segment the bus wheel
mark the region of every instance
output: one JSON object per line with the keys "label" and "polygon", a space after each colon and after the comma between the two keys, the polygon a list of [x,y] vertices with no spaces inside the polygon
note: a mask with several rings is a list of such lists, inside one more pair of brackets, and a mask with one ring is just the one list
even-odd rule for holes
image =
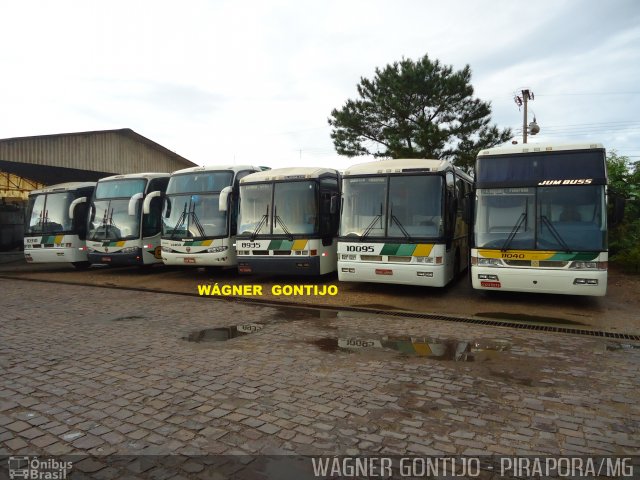
{"label": "bus wheel", "polygon": [[91,263],[87,261],[82,261],[78,262],[72,262],[73,267],[78,270],[86,270],[90,267]]}

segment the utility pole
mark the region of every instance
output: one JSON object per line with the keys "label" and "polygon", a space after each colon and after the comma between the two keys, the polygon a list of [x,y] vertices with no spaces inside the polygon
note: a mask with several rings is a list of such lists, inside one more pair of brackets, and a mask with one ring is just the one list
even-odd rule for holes
{"label": "utility pole", "polygon": [[[528,100],[534,100],[534,95],[532,91],[526,87],[521,90],[521,95],[516,95],[514,99],[515,103],[519,106],[523,106],[523,143],[526,144],[527,142],[528,126],[527,110]],[[533,134],[537,133],[537,131],[531,133]],[[535,124],[535,118],[534,121]]]}

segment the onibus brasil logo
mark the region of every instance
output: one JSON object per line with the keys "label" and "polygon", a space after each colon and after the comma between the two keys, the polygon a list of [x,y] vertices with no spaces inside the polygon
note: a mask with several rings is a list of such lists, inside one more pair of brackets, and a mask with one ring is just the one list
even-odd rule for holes
{"label": "onibus brasil logo", "polygon": [[20,456],[12,456],[8,458],[9,477],[11,480],[18,479],[41,480],[62,480],[67,479],[72,467],[72,462],[53,459],[39,459],[38,457]]}

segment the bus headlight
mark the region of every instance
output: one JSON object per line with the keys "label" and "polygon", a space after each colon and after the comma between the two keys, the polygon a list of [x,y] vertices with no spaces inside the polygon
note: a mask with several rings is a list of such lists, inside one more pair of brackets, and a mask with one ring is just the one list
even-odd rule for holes
{"label": "bus headlight", "polygon": [[137,253],[138,249],[139,251],[138,247],[126,247],[124,248],[123,248],[119,251],[114,253],[131,254]]}
{"label": "bus headlight", "polygon": [[586,261],[575,261],[571,264],[570,268],[575,269],[597,269],[598,267],[598,262]]}
{"label": "bus headlight", "polygon": [[477,260],[477,265],[480,266],[486,266],[501,267],[503,262],[499,259],[493,258],[486,258],[478,257]]}
{"label": "bus headlight", "polygon": [[228,249],[228,247],[226,246],[217,246],[215,247],[211,247],[206,250],[207,253],[219,253],[224,251]]}
{"label": "bus headlight", "polygon": [[166,246],[162,246],[162,251],[168,253],[176,253],[176,251],[175,250],[171,248]]}

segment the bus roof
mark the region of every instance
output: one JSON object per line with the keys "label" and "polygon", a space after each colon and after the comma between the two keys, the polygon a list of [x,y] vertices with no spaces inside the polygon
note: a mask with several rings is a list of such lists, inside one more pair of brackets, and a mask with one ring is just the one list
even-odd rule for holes
{"label": "bus roof", "polygon": [[599,143],[569,143],[548,142],[544,143],[512,144],[507,144],[479,151],[478,156],[499,155],[508,155],[540,152],[563,151],[575,150],[598,149],[604,149],[603,145]]}
{"label": "bus roof", "polygon": [[152,172],[148,173],[137,173],[117,175],[102,178],[97,182],[117,180],[133,179],[137,179],[141,178],[148,179],[168,177],[171,175],[167,173]]}
{"label": "bus roof", "polygon": [[251,170],[259,171],[262,169],[256,166],[250,165],[233,165],[225,164],[223,165],[219,165],[203,166],[193,167],[182,169],[172,172],[172,175],[183,174],[195,172],[200,172],[219,171],[228,170],[232,171],[236,173],[240,171]]}
{"label": "bus roof", "polygon": [[[443,171],[454,166],[448,160],[430,159],[389,159],[385,160],[369,162],[352,165],[345,170],[344,175],[347,176],[373,174],[398,173],[417,171],[436,172]],[[461,172],[463,172],[456,167],[453,168]]]}
{"label": "bus roof", "polygon": [[74,191],[82,188],[95,187],[97,182],[66,182],[45,187],[41,189],[36,190],[32,190],[28,195],[33,195],[45,193],[61,192],[66,191]]}
{"label": "bus roof", "polygon": [[289,168],[280,168],[263,171],[251,174],[241,179],[240,183],[266,182],[275,180],[300,179],[315,179],[327,175],[339,176],[338,170],[318,167],[291,167]]}

